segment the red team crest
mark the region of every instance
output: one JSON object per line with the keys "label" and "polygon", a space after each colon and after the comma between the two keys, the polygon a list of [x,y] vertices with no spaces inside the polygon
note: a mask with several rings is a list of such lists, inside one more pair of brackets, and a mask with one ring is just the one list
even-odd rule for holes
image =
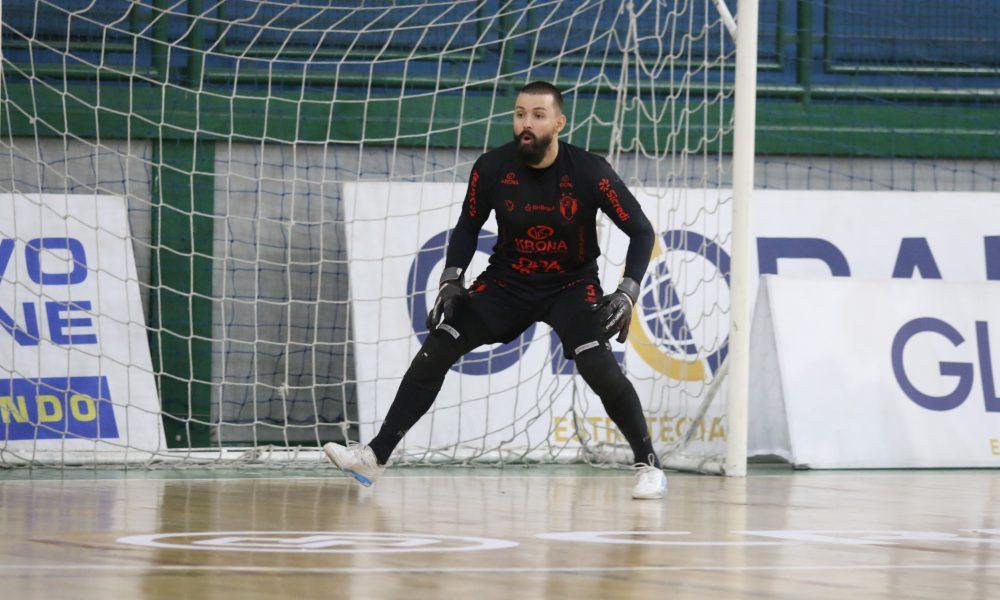
{"label": "red team crest", "polygon": [[506,199],[508,200],[504,200],[504,203],[506,208],[508,212],[513,212],[515,206],[512,200]]}
{"label": "red team crest", "polygon": [[568,194],[564,194],[560,200],[560,212],[566,221],[572,221],[577,211],[578,205],[576,198]]}

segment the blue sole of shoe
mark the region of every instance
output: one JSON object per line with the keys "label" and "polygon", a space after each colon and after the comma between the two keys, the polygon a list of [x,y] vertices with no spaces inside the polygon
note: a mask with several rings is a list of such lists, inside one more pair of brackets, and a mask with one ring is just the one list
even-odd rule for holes
{"label": "blue sole of shoe", "polygon": [[366,487],[372,486],[372,483],[369,479],[362,475],[354,471],[350,470],[345,470],[345,472],[356,479],[360,483]]}

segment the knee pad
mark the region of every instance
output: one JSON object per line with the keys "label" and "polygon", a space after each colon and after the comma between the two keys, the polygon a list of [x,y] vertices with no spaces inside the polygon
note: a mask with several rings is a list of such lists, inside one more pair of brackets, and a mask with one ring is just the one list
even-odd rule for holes
{"label": "knee pad", "polygon": [[450,367],[465,353],[463,340],[460,335],[456,336],[451,332],[445,331],[439,327],[430,333],[428,337],[412,361],[403,379],[412,384],[435,392],[439,390]]}
{"label": "knee pad", "polygon": [[619,394],[626,387],[630,385],[610,349],[604,343],[594,347],[578,352],[575,359],[578,371],[590,387],[602,397],[608,396],[613,397]]}

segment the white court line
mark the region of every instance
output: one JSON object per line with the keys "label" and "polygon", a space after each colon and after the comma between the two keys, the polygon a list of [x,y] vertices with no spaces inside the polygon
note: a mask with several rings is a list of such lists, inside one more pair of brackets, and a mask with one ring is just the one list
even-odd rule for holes
{"label": "white court line", "polygon": [[[303,480],[327,480],[354,483],[352,479],[346,477],[338,470],[331,468],[329,473],[319,472],[315,475],[301,476],[258,476],[248,473],[229,476],[192,478],[168,476],[160,477],[147,476],[104,478],[48,478],[6,479],[0,474],[0,484],[25,483],[84,483],[152,481],[205,482]],[[960,477],[964,475],[982,474],[989,469],[948,469],[941,473],[936,470],[915,469],[894,473],[877,470],[810,470],[776,474],[749,474],[746,479],[738,477],[737,481],[767,478],[820,478],[824,476],[838,477],[891,479],[896,478],[911,478],[916,475],[927,475],[934,473],[939,475]],[[567,474],[553,475],[540,473],[531,475],[491,475],[460,472],[438,475],[408,474],[401,472],[382,474],[381,481],[397,479],[453,479],[459,477],[466,479],[505,479],[510,480],[533,479],[624,479],[633,476],[632,471],[622,470],[618,475]],[[667,477],[722,477],[688,472],[667,471]]]}
{"label": "white court line", "polygon": [[[212,478],[158,477],[145,476],[112,478],[68,478],[8,479],[0,478],[0,483],[76,483],[158,481],[199,482],[255,481],[266,480],[270,481],[289,480],[328,480],[355,484],[353,479],[346,477],[340,470],[333,470],[328,474],[320,474],[312,476],[261,477],[247,474]],[[459,476],[464,479],[625,479],[631,477],[634,473],[624,470],[620,475],[548,475],[544,474],[530,475],[478,475],[474,474],[428,475],[384,474],[379,481],[398,479],[452,479]],[[684,473],[685,476],[694,476],[694,473]],[[672,475],[683,475],[677,472]]]}
{"label": "white court line", "polygon": [[269,573],[290,574],[400,574],[443,573],[615,573],[642,572],[683,572],[688,571],[731,572],[804,571],[826,571],[865,570],[870,571],[893,570],[983,570],[1000,568],[1000,563],[981,564],[899,564],[877,565],[803,565],[719,566],[677,565],[620,567],[390,567],[376,567],[370,568],[234,566],[176,565],[106,565],[100,564],[68,565],[0,565],[0,572],[23,573],[27,571],[68,571],[203,572]]}

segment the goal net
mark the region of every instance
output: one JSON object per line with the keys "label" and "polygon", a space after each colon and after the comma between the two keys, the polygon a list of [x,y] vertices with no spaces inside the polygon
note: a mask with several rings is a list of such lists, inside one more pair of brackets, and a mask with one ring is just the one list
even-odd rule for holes
{"label": "goal net", "polygon": [[[608,158],[639,199],[658,236],[627,341],[612,348],[640,395],[655,446],[667,463],[719,469],[727,441],[725,371],[730,311],[734,39],[726,4],[712,0],[627,2],[539,0],[399,1],[138,0],[3,2],[0,216],[0,465],[49,463],[288,464],[314,460],[326,441],[369,440],[378,429],[410,360],[427,334],[423,325],[472,164],[479,154],[510,139],[514,94],[529,80],[550,80],[563,90],[569,122],[562,138]],[[433,409],[408,434],[394,457],[398,463],[588,462],[605,466],[632,462],[624,441],[547,326],[537,323],[512,343],[479,348],[455,364]],[[623,269],[627,238],[602,216],[598,224],[602,285],[613,290]],[[497,229],[494,216],[484,227],[470,273],[483,269]]]}

